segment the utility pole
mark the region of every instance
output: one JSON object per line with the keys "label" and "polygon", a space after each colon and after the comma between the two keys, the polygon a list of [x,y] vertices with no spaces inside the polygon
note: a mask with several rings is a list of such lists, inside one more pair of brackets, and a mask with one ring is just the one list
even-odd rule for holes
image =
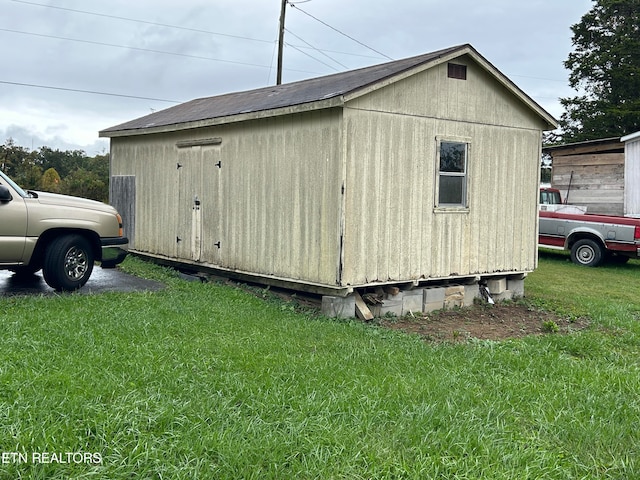
{"label": "utility pole", "polygon": [[285,29],[285,16],[286,6],[289,0],[282,0],[281,7],[280,22],[279,29],[278,52],[277,77],[276,81],[276,85],[280,85],[282,82],[283,56],[284,31]]}

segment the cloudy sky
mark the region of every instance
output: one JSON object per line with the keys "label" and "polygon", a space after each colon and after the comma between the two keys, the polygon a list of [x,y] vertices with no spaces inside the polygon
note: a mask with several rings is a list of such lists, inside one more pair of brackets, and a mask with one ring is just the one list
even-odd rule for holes
{"label": "cloudy sky", "polygon": [[[100,139],[97,131],[195,98],[262,87],[276,83],[277,42],[281,0],[0,0],[0,41],[3,67],[0,71],[0,143],[11,137],[17,144],[33,150],[43,146],[64,150],[80,149],[92,155],[109,151],[108,139]],[[570,27],[592,8],[593,0],[400,0],[291,0],[286,12],[283,83],[309,78],[413,56],[467,42],[557,119],[563,113],[558,98],[573,95],[563,63],[572,48]]]}

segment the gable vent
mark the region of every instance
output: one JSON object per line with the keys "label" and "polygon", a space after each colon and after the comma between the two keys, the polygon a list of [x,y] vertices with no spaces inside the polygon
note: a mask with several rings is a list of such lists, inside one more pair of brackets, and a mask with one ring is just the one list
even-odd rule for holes
{"label": "gable vent", "polygon": [[448,63],[448,78],[458,79],[465,80],[467,79],[467,66],[458,64]]}

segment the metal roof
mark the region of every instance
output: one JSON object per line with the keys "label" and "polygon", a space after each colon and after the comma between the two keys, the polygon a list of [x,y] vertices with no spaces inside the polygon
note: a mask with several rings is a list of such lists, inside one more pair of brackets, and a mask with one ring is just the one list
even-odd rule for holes
{"label": "metal roof", "polygon": [[[470,53],[486,62],[470,45],[464,44],[409,58],[321,77],[314,78],[291,83],[251,90],[195,99],[106,129],[99,132],[100,137],[107,137],[140,133],[144,130],[181,125],[188,123],[199,122],[244,114],[249,114],[329,100],[360,90],[442,57],[458,53]],[[511,87],[521,93],[512,83]],[[491,66],[495,73],[501,74]]]}
{"label": "metal roof", "polygon": [[622,148],[622,143],[620,137],[609,137],[599,139],[582,141],[578,142],[563,144],[546,146],[542,148],[543,153],[552,153],[566,149],[572,149],[580,147],[598,147],[610,144],[617,147]]}

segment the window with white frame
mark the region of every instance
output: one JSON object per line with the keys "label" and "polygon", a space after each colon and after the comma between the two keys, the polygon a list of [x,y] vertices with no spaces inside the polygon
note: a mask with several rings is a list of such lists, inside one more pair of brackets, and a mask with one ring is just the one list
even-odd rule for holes
{"label": "window with white frame", "polygon": [[447,207],[452,206],[463,207],[467,207],[467,177],[468,143],[456,141],[440,140],[438,144],[438,177],[437,200],[436,206],[441,207]]}

